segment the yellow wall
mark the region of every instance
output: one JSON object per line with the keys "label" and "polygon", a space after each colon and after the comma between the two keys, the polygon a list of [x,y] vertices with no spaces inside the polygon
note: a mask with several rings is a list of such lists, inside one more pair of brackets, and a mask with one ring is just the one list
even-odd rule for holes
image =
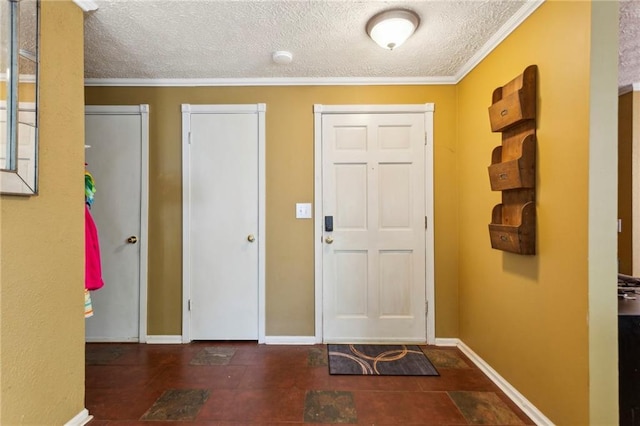
{"label": "yellow wall", "polygon": [[629,92],[619,97],[618,144],[618,156],[619,160],[618,165],[618,216],[622,221],[622,232],[618,234],[618,250],[619,272],[630,275],[632,275],[632,229],[633,225],[632,206],[632,135],[633,92]]}
{"label": "yellow wall", "polygon": [[[19,89],[18,87],[19,97],[19,102],[33,102],[35,99],[35,85],[32,83],[19,83]],[[6,91],[7,93],[6,81],[0,80],[0,100],[6,100]]]}
{"label": "yellow wall", "polygon": [[[607,319],[589,318],[589,249],[592,242],[589,233],[589,188],[591,2],[557,2],[547,1],[458,85],[459,248],[460,338],[556,424],[587,425],[590,419],[590,388],[601,384],[590,376],[589,320],[593,329],[604,324],[605,332],[615,338],[602,370],[615,381],[616,344],[615,312],[609,312]],[[522,256],[491,249],[487,226],[490,221],[492,207],[500,202],[500,193],[490,191],[487,171],[492,149],[501,143],[500,134],[490,132],[487,109],[494,89],[509,81],[531,64],[538,64],[537,191],[537,256]],[[610,298],[601,302],[610,308],[616,303],[614,270],[608,282],[601,282]],[[608,424],[617,424],[617,408],[609,406],[603,409],[608,413]],[[615,397],[617,388],[607,383],[600,388]],[[610,220],[606,231],[613,236],[615,220]],[[615,194],[615,172],[613,183],[606,189]],[[614,84],[608,96],[617,96],[617,88]],[[615,245],[609,254],[611,260],[615,260]],[[601,259],[591,259],[595,268]]]}
{"label": "yellow wall", "polygon": [[78,414],[84,408],[84,329],[83,306],[84,269],[83,208],[83,12],[70,1],[59,2],[43,1],[42,7],[41,29],[42,33],[41,54],[39,181],[40,195],[28,198],[0,196],[1,257],[0,272],[0,368],[1,388],[0,425],[26,424],[63,424]]}
{"label": "yellow wall", "polygon": [[20,83],[18,88],[19,98],[19,102],[35,102],[35,85],[32,83]]}
{"label": "yellow wall", "polygon": [[148,333],[154,335],[181,334],[181,125],[180,104],[253,103],[263,102],[267,104],[266,121],[267,140],[266,157],[266,333],[273,336],[296,335],[306,336],[314,335],[313,221],[295,220],[295,202],[313,202],[313,104],[362,104],[435,103],[435,142],[436,302],[436,318],[437,336],[457,336],[457,258],[456,235],[455,138],[455,86],[327,87],[304,87],[258,87],[138,88],[86,87],[86,105],[148,103],[150,107],[149,290]]}

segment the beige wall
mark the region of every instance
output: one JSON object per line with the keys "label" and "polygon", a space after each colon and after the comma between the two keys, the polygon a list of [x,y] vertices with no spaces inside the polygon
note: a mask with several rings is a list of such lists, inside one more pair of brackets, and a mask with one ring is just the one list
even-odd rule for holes
{"label": "beige wall", "polygon": [[267,104],[266,121],[267,140],[266,157],[266,306],[266,335],[314,335],[313,222],[296,220],[294,216],[295,202],[313,202],[313,104],[366,104],[435,103],[435,156],[436,321],[437,335],[447,337],[456,336],[458,332],[457,269],[456,224],[455,145],[455,86],[327,87],[304,87],[287,87],[116,88],[102,87],[86,87],[86,105],[148,103],[150,107],[149,312],[149,334],[181,334],[181,125],[180,104],[253,103],[263,102]]}
{"label": "beige wall", "polygon": [[28,198],[0,196],[1,259],[0,270],[0,364],[1,392],[0,425],[28,424],[32,425],[63,424],[78,414],[84,408],[84,329],[83,306],[84,271],[83,206],[83,12],[70,1],[43,1],[41,27],[42,32],[41,55],[39,180],[40,195]]}
{"label": "beige wall", "polygon": [[617,226],[617,155],[615,144],[617,134],[618,104],[617,94],[618,74],[618,38],[619,12],[617,2],[592,2],[591,7],[591,40],[589,104],[589,144],[588,277],[588,315],[587,322],[589,333],[589,422],[595,425],[614,424],[618,423],[617,279]]}
{"label": "beige wall", "polygon": [[[460,267],[459,276],[460,337],[465,342],[556,424],[590,424],[590,388],[616,396],[617,388],[610,380],[616,378],[615,317],[615,269],[601,285],[605,290],[603,298],[589,306],[590,279],[589,258],[591,244],[597,243],[589,232],[590,160],[590,134],[591,4],[587,2],[546,2],[458,85],[458,130]],[[487,110],[493,90],[520,74],[530,64],[538,64],[537,191],[537,256],[521,256],[491,249],[487,227],[493,205],[500,203],[500,192],[491,192],[486,168],[489,163],[492,149],[501,142],[499,134],[490,132]],[[608,378],[600,383],[590,372],[589,320],[592,328],[614,337],[614,343],[603,349],[602,373]],[[614,245],[608,254],[591,259],[592,267],[602,266],[605,271],[616,261]],[[617,410],[608,400],[604,408],[606,424],[617,424]],[[589,312],[597,307],[595,303],[607,306],[603,318],[589,317]],[[605,189],[615,195],[615,174],[611,180],[605,179]],[[606,236],[614,238],[614,220],[607,219]],[[618,94],[614,83],[608,94],[610,98]],[[602,209],[615,209],[615,201]],[[615,116],[613,130],[608,139],[615,138]]]}

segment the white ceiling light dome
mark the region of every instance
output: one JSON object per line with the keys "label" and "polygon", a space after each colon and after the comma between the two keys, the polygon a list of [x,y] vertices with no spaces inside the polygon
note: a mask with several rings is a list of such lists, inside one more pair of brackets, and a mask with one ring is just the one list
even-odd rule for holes
{"label": "white ceiling light dome", "polygon": [[413,34],[419,25],[420,20],[418,15],[414,11],[403,9],[392,9],[380,13],[372,17],[367,24],[366,29],[369,36],[379,45],[384,48],[391,50],[400,46]]}

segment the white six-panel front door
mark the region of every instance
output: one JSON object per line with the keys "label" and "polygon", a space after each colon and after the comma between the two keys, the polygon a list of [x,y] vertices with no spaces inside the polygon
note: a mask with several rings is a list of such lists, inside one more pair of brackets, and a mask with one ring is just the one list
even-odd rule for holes
{"label": "white six-panel front door", "polygon": [[333,232],[324,227],[322,248],[323,304],[323,338],[324,342],[393,341],[426,341],[425,300],[425,117],[423,113],[374,114],[323,114],[322,119],[322,189],[323,217],[333,217]]}

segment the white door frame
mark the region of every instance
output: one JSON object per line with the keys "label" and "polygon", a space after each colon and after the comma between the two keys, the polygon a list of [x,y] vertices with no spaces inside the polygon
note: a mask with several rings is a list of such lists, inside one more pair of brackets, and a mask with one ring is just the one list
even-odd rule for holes
{"label": "white door frame", "polygon": [[[85,106],[85,115],[139,115],[141,119],[141,165],[140,184],[141,188],[140,199],[140,235],[139,241],[140,249],[139,282],[139,331],[138,342],[143,343],[147,342],[147,310],[148,288],[148,205],[149,192],[148,187],[149,153],[149,104],[131,105],[106,106]],[[90,149],[90,146],[85,145],[85,149]]]}
{"label": "white door frame", "polygon": [[204,105],[182,104],[182,194],[183,216],[183,287],[182,316],[182,343],[190,343],[190,322],[189,303],[191,292],[191,279],[188,264],[190,260],[190,190],[188,178],[190,171],[189,151],[190,147],[190,115],[196,113],[236,113],[257,114],[258,118],[258,227],[257,235],[258,251],[258,343],[265,343],[265,246],[265,196],[266,192],[265,169],[265,148],[266,140],[265,121],[266,103],[256,104],[232,104]]}
{"label": "white door frame", "polygon": [[425,213],[428,219],[428,225],[425,231],[426,251],[425,268],[427,312],[426,318],[427,332],[426,340],[428,344],[435,344],[434,253],[434,237],[433,146],[433,121],[434,103],[407,105],[330,105],[314,104],[314,197],[315,201],[314,238],[315,268],[314,276],[315,284],[315,343],[322,343],[323,339],[323,255],[322,243],[323,229],[323,202],[322,173],[323,169],[322,146],[322,114],[356,114],[379,113],[424,113],[426,138],[425,155]]}

